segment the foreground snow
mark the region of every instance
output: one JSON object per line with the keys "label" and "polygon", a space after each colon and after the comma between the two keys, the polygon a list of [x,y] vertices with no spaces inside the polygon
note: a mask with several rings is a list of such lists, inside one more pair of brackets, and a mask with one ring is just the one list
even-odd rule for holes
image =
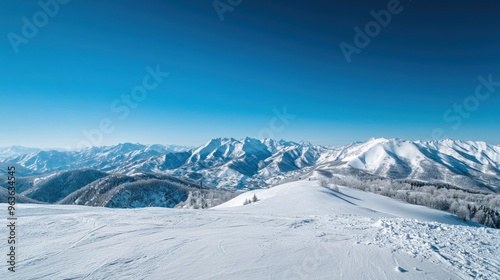
{"label": "foreground snow", "polygon": [[[270,189],[246,193],[214,209],[202,211],[154,208],[125,210],[71,206],[36,205],[19,205],[18,236],[18,265],[16,274],[1,273],[12,279],[470,279],[498,279],[500,268],[500,231],[463,223],[447,213],[402,203],[385,197],[344,188],[337,192],[321,187],[314,181],[302,181],[287,184]],[[243,202],[255,194],[261,201],[243,206]]]}

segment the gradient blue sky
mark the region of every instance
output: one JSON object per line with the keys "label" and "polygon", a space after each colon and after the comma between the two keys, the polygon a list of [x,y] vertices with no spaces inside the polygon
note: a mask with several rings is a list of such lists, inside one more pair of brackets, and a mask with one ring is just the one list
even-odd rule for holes
{"label": "gradient blue sky", "polygon": [[[373,19],[369,11],[386,9],[388,1],[328,1],[320,0],[286,1],[245,0],[231,12],[226,12],[222,23],[210,0],[146,1],[90,1],[75,0],[60,6],[59,12],[15,53],[8,37],[9,32],[22,35],[23,17],[32,18],[41,8],[36,1],[0,1],[0,33],[5,35],[0,42],[1,77],[0,82],[0,146],[15,145],[72,148],[86,139],[82,131],[97,129],[101,120],[107,118],[113,122],[114,132],[105,134],[100,144],[108,145],[124,142],[199,145],[214,137],[258,137],[275,116],[273,109],[287,108],[288,113],[297,116],[281,130],[273,132],[275,138],[309,141],[316,144],[339,145],[374,137],[380,137],[430,140],[434,129],[442,129],[448,138],[484,141],[500,145],[500,87],[457,125],[457,113],[448,114],[453,121],[443,119],[443,113],[475,94],[479,74],[500,82],[500,3],[496,1],[455,1],[437,5],[435,1],[400,1],[403,9],[359,54],[353,54],[351,63],[347,63],[339,47],[340,42],[353,43],[356,26],[362,27]],[[147,65],[171,74],[123,119],[110,108],[112,103],[142,83]]]}

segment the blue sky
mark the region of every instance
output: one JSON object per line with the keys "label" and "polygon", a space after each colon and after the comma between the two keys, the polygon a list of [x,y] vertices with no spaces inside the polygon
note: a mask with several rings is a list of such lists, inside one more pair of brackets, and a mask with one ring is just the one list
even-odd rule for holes
{"label": "blue sky", "polygon": [[[459,1],[440,6],[432,1],[400,1],[398,14],[392,14],[390,22],[358,53],[352,54],[348,63],[339,46],[342,42],[355,46],[356,25],[362,29],[374,19],[370,11],[387,10],[389,1],[256,1],[243,0],[241,4],[224,13],[222,22],[211,1],[184,0],[180,1],[74,1],[58,5],[58,11],[43,24],[43,8],[35,1],[4,1],[0,3],[1,33],[5,35],[0,42],[1,79],[0,84],[2,130],[0,146],[14,145],[73,148],[81,144],[109,145],[124,142],[199,145],[214,137],[270,136],[291,140],[307,140],[315,144],[338,145],[374,137],[380,137],[430,140],[445,137],[468,140],[480,140],[500,145],[500,85],[494,92],[483,86],[480,100],[475,94],[479,76],[500,82],[500,17],[496,14],[500,5],[494,1]],[[147,67],[169,74],[137,101],[124,102],[123,96],[130,96],[149,74]],[[39,28],[27,37],[23,35],[24,17],[31,23],[38,20]],[[292,117],[283,119],[283,110]]]}

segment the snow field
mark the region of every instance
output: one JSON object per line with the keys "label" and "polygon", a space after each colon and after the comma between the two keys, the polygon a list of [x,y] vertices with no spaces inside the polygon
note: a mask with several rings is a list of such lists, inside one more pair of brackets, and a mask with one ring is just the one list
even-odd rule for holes
{"label": "snow field", "polygon": [[[17,272],[2,279],[406,279],[498,279],[500,256],[499,231],[464,223],[447,213],[407,204],[373,194],[341,187],[339,193],[319,186],[317,181],[300,181],[265,190],[245,193],[224,204],[209,210],[194,210],[155,208],[131,209],[114,209],[59,205],[19,205],[18,236],[18,261]],[[245,199],[253,198],[254,193],[260,201],[243,206]]]}

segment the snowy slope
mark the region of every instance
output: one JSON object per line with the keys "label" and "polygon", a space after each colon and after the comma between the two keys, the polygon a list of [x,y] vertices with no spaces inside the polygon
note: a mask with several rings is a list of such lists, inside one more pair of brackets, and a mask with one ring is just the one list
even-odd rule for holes
{"label": "snowy slope", "polygon": [[469,189],[496,192],[500,192],[500,152],[497,147],[483,142],[445,140],[435,141],[409,141],[397,139],[381,139],[371,139],[367,142],[355,143],[323,154],[316,164],[319,169],[326,169],[355,168],[379,176],[395,179],[413,179],[433,182],[443,182]]}
{"label": "snowy slope", "polygon": [[202,211],[154,208],[136,209],[115,209],[54,205],[20,205],[18,210],[23,227],[19,229],[19,264],[15,277],[6,279],[317,279],[497,279],[500,268],[500,231],[463,223],[445,213],[405,204],[372,194],[341,188],[340,193],[318,186],[317,181],[301,181],[255,192],[260,201],[242,207],[244,200],[253,196],[254,192],[246,193],[214,209]]}
{"label": "snowy slope", "polygon": [[312,215],[336,213],[339,214],[353,214],[368,217],[410,218],[425,221],[435,221],[443,223],[462,225],[474,225],[469,223],[465,223],[449,213],[432,209],[426,207],[408,204],[386,197],[371,193],[343,187],[340,187],[340,193],[329,188],[320,187],[318,181],[299,181],[285,184],[268,189],[264,189],[247,192],[229,201],[214,208],[215,209],[227,209],[235,207],[234,211],[247,211],[252,205],[241,207],[246,199],[251,199],[255,193],[259,201],[255,204],[259,204],[258,209],[251,210],[265,213],[270,211],[277,214],[298,213],[305,215]]}

